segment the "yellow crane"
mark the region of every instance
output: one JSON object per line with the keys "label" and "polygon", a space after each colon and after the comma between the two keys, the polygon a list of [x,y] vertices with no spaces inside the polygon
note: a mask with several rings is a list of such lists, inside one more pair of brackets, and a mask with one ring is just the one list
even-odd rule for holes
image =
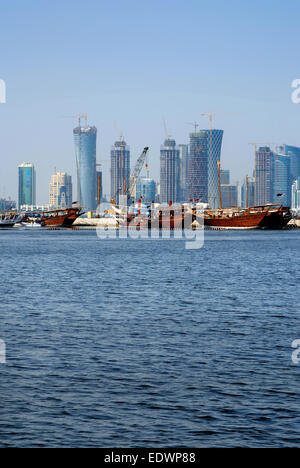
{"label": "yellow crane", "polygon": [[87,127],[87,113],[83,113],[81,114],[65,116],[61,117],[64,118],[68,118],[77,119],[78,121],[78,126],[81,127],[81,120],[84,119],[85,121],[85,127]]}

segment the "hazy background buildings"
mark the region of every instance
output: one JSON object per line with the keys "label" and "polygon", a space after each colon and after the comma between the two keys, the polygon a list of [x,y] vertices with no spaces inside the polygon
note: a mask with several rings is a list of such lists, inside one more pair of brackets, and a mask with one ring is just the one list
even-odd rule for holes
{"label": "hazy background buildings", "polygon": [[16,208],[17,205],[15,201],[9,199],[7,200],[3,198],[0,198],[0,211],[8,211],[12,209]]}
{"label": "hazy background buildings", "polygon": [[292,147],[287,145],[282,145],[273,150],[269,146],[261,147],[256,151],[255,170],[256,181],[255,196],[255,203],[259,205],[269,203],[282,204],[286,206],[291,206],[292,202],[292,187],[294,183],[300,176],[300,149],[296,147]]}
{"label": "hazy background buildings", "polygon": [[156,201],[157,199],[157,185],[155,181],[153,179],[145,177],[141,177],[137,180],[136,187],[136,199],[140,199],[144,202],[147,203],[151,203]]}
{"label": "hazy background buildings", "polygon": [[221,192],[222,208],[226,208],[235,207],[239,206],[238,185],[236,184],[231,184],[230,170],[222,170],[220,176],[221,174],[221,181],[220,179],[221,187]]}
{"label": "hazy background buildings", "polygon": [[255,205],[255,179],[248,176],[249,177],[245,177],[244,181],[242,182],[241,191],[241,205],[242,207],[253,206]]}

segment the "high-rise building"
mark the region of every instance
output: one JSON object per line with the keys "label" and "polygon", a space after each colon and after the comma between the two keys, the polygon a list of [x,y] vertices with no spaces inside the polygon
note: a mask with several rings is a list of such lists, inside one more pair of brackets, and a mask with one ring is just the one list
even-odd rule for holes
{"label": "high-rise building", "polygon": [[300,212],[300,177],[296,180],[295,180],[292,186],[292,198],[291,207],[293,211],[299,214]]}
{"label": "high-rise building", "polygon": [[221,175],[220,173],[221,179],[221,185],[229,185],[230,183],[230,170],[221,170]]}
{"label": "high-rise building", "polygon": [[103,172],[100,170],[98,170],[97,173],[97,204],[102,202],[103,197]]}
{"label": "high-rise building", "polygon": [[184,144],[179,144],[181,145],[178,145],[179,154],[180,174],[180,191],[179,198],[180,196],[180,201],[186,201],[187,199],[187,194],[188,172],[188,165],[189,153],[189,149],[188,145]]}
{"label": "high-rise building", "polygon": [[261,205],[273,203],[280,204],[287,206],[291,206],[291,193],[292,181],[293,179],[291,175],[291,154],[276,154],[268,147],[260,147],[256,153],[256,190],[255,201],[257,205]]}
{"label": "high-rise building", "polygon": [[260,147],[256,153],[256,186],[255,203],[258,205],[263,205],[273,203],[273,164],[274,154],[269,147]]}
{"label": "high-rise building", "polygon": [[18,206],[19,210],[22,206],[28,205],[26,206],[32,206],[36,205],[36,174],[35,169],[33,164],[29,163],[24,163],[18,166],[18,176],[19,180],[18,189]]}
{"label": "high-rise building", "polygon": [[203,130],[196,132],[190,134],[190,147],[189,158],[188,181],[188,199],[197,199],[201,202],[209,204],[210,208],[218,208],[219,204],[218,169],[218,161],[220,161],[223,135],[223,130]]}
{"label": "high-rise building", "polygon": [[160,199],[161,203],[168,203],[171,201],[174,203],[180,201],[180,167],[179,150],[176,146],[176,140],[168,138],[161,147],[160,154]]}
{"label": "high-rise building", "polygon": [[145,203],[151,203],[155,201],[156,195],[156,184],[154,180],[150,178],[142,177],[137,180],[136,187],[136,199],[141,199]]}
{"label": "high-rise building", "polygon": [[66,173],[62,172],[58,172],[51,177],[50,187],[49,204],[51,208],[56,209],[62,209],[67,208],[72,206],[72,177]]}
{"label": "high-rise building", "polygon": [[220,174],[221,190],[221,200],[222,208],[238,207],[238,186],[230,183],[230,170],[221,170]]}
{"label": "high-rise building", "polygon": [[273,174],[272,195],[272,202],[277,204],[281,204],[285,206],[291,206],[292,185],[291,172],[291,158],[289,155],[275,154],[273,156],[273,166],[272,170]]}
{"label": "high-rise building", "polygon": [[116,200],[116,203],[119,204],[120,198],[121,195],[125,195],[130,185],[130,149],[125,142],[121,136],[120,141],[116,141],[114,145],[111,150],[111,198]]}
{"label": "high-rise building", "polygon": [[206,132],[203,131],[199,132],[190,133],[190,147],[189,154],[188,177],[188,186],[187,191],[188,199],[193,200],[198,200],[204,203],[208,203],[208,141]]}
{"label": "high-rise building", "polygon": [[211,131],[206,129],[207,137],[209,142],[208,149],[209,147],[208,160],[208,203],[211,208],[219,208],[219,196],[218,173],[218,163],[221,159],[221,154],[223,135],[223,130],[217,130],[215,129]]}
{"label": "high-rise building", "polygon": [[288,145],[283,145],[280,149],[280,153],[285,155],[290,156],[290,169],[291,183],[292,183],[300,177],[300,148]]}
{"label": "high-rise building", "polygon": [[221,170],[220,176],[221,188],[221,198],[222,208],[226,208],[237,207],[238,205],[238,186],[230,183],[230,170]]}
{"label": "high-rise building", "polygon": [[238,185],[224,184],[222,185],[221,186],[222,207],[222,208],[226,208],[237,207],[238,205]]}
{"label": "high-rise building", "polygon": [[79,120],[79,126],[74,129],[74,137],[77,171],[77,180],[78,200],[81,206],[88,211],[96,211],[97,199],[96,191],[97,187],[96,170],[96,153],[97,131],[96,127],[92,127],[85,124],[85,126],[81,126],[81,122]]}

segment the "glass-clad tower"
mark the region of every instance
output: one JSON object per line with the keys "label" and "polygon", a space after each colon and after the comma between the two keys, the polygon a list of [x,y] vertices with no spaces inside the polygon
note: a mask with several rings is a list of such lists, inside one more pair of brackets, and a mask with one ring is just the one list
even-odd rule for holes
{"label": "glass-clad tower", "polygon": [[77,169],[77,178],[78,200],[83,208],[88,211],[95,211],[97,206],[97,186],[96,163],[96,153],[97,127],[92,127],[87,125],[83,127],[80,125],[73,130],[74,138]]}
{"label": "glass-clad tower", "polygon": [[274,154],[273,159],[273,203],[282,204],[285,206],[291,206],[291,189],[292,185],[291,170],[291,160],[290,156],[286,155],[278,154]]}
{"label": "glass-clad tower", "polygon": [[219,194],[218,171],[218,163],[221,158],[221,152],[223,136],[223,130],[219,130],[213,129],[212,131],[208,130],[205,131],[207,136],[208,142],[208,203],[210,207],[214,209],[219,208]]}
{"label": "glass-clad tower", "polygon": [[286,155],[290,157],[290,169],[291,183],[292,183],[300,177],[300,148],[288,145],[282,145],[284,146],[280,148],[280,154],[282,154]]}
{"label": "glass-clad tower", "polygon": [[203,203],[208,203],[210,208],[219,208],[219,202],[218,169],[218,161],[220,161],[223,136],[223,130],[203,130],[196,132],[190,134],[190,147],[188,173],[188,198],[194,200],[198,200]]}
{"label": "glass-clad tower", "polygon": [[208,145],[207,134],[203,131],[197,132],[190,133],[190,149],[189,154],[187,194],[189,200],[198,200],[203,203],[208,203]]}
{"label": "glass-clad tower", "polygon": [[19,181],[18,188],[18,206],[19,210],[22,206],[28,205],[26,206],[32,206],[36,205],[36,175],[34,165],[30,163],[24,163],[18,166],[18,177]]}

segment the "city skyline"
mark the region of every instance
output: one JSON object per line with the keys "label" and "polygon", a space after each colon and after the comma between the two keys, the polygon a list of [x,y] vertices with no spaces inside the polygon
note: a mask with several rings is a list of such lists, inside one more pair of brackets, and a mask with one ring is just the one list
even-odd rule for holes
{"label": "city skyline", "polygon": [[[298,158],[295,164],[294,159],[300,155],[300,146],[292,146],[282,142],[280,143],[274,143],[269,145],[271,152],[278,155],[287,156],[291,153],[291,172],[294,174],[298,174],[299,169],[295,167],[298,163]],[[108,198],[110,198],[111,192],[111,159],[108,165],[109,159],[104,160],[96,157],[95,161],[97,164],[101,162],[103,178],[102,180],[103,190],[102,194]],[[18,199],[18,190],[15,179],[10,191],[7,189],[7,185],[5,185],[5,191],[0,189],[0,198],[7,199]],[[78,151],[76,148],[77,143],[75,143],[75,157],[73,147],[73,159],[69,167],[63,166],[60,164],[59,172],[66,172],[69,174],[73,174],[74,170],[77,166],[77,159]],[[149,172],[151,179],[154,179],[156,183],[160,183],[160,171],[155,171],[151,170],[156,163],[160,161],[160,154],[156,155],[155,154],[156,160],[152,158],[149,165],[150,167]],[[218,147],[218,153],[220,152],[222,160],[221,162],[222,170],[230,170],[230,174],[235,174],[234,167],[230,166],[224,162],[223,147],[222,142],[217,146],[222,145],[221,151]],[[49,200],[49,192],[45,196],[41,194],[41,190],[37,189],[37,203],[41,205],[46,205]],[[242,185],[245,175],[244,166],[240,166],[241,174],[242,174],[240,178],[231,177],[235,184],[238,183]],[[78,183],[78,171],[76,168],[74,180],[74,198],[76,193],[79,195],[76,197],[80,199]],[[252,150],[249,164],[250,168],[248,172],[250,174],[255,171],[255,158]],[[191,142],[185,143],[176,143],[178,147],[186,147],[190,152],[190,146]],[[135,164],[136,159],[135,155],[130,154],[130,162],[131,166]],[[213,127],[213,135],[216,132],[222,132],[221,139],[223,135],[226,136],[224,130],[218,130]],[[98,131],[95,126],[87,124],[88,128],[96,132]],[[196,132],[202,132],[208,135],[210,131],[206,129],[200,129]],[[40,175],[39,168],[34,162],[31,162],[35,168],[36,172]],[[94,154],[98,149],[98,143],[94,142]],[[95,186],[95,201],[97,198],[97,180]],[[48,180],[53,172],[53,169],[47,174]],[[144,169],[141,174],[142,177],[146,177],[146,173]],[[76,136],[75,134],[77,127],[73,130],[73,134],[76,142]],[[38,176],[37,181],[37,186],[40,187],[40,182]],[[258,145],[257,149],[263,147],[263,145]],[[214,177],[214,185],[216,185],[216,177]],[[111,158],[111,148],[108,157]],[[293,154],[293,150],[297,151],[295,155]],[[297,179],[296,175],[293,180]],[[192,135],[189,132],[189,137]],[[209,150],[206,147],[206,152]]]}
{"label": "city skyline", "polygon": [[[211,208],[219,208],[219,193],[218,184],[214,184],[218,177],[218,163],[222,156],[222,147],[223,130],[199,130],[195,133],[190,133],[190,145],[176,145],[175,139],[166,139],[161,147],[161,152],[160,156],[161,168],[160,178],[155,180],[150,174],[148,160],[140,175],[139,179],[152,181],[159,190],[161,203],[197,200],[208,203]],[[130,149],[122,137],[111,147],[110,191],[111,197],[103,192],[103,179],[102,164],[96,161],[97,129],[87,123],[87,116],[84,115],[86,123],[73,129],[75,148],[75,159],[77,167],[77,177],[81,187],[77,192],[77,202],[88,211],[96,211],[98,200],[114,198],[118,202],[118,193],[121,193],[121,188],[113,195],[116,185],[123,186],[122,192],[128,186],[130,177],[131,158]],[[254,160],[253,181],[256,194],[253,199],[248,186],[248,201],[252,200],[250,205],[257,204],[275,203],[290,207],[292,203],[292,185],[300,176],[300,148],[283,144],[274,150],[269,146],[255,146],[256,150]],[[33,163],[23,163],[18,166],[18,206],[51,206],[51,194],[46,203],[40,203],[39,197],[36,193],[36,171]],[[238,200],[238,206],[245,206],[245,181],[248,177],[248,184],[252,183],[248,173],[243,180],[231,182],[231,168],[224,167],[221,162],[220,175],[222,198]],[[31,196],[34,203],[20,203],[20,198],[24,197],[23,189],[20,185],[22,169],[26,170],[33,169]],[[183,164],[180,154],[179,147],[184,147],[188,160]],[[185,174],[185,165],[188,169],[187,186],[181,185],[182,178]],[[165,159],[165,155],[172,156],[172,167]],[[232,190],[237,193],[228,197],[224,190]],[[211,190],[210,185],[215,191],[215,197],[210,197]],[[54,175],[65,174],[55,168]],[[210,165],[210,134],[211,142],[212,163]],[[4,201],[12,201],[10,197],[0,197]],[[183,192],[187,192],[185,197],[181,197]],[[196,176],[194,172],[195,166],[197,170]],[[69,199],[69,206],[73,202]],[[73,177],[67,176],[71,181]]]}
{"label": "city skyline", "polygon": [[[225,113],[214,117],[214,127],[225,129],[222,158],[223,166],[232,168],[232,180],[243,180],[245,173],[253,172],[253,150],[247,143],[253,141],[285,141],[300,147],[298,124],[300,107],[291,102],[292,83],[298,76],[297,51],[299,2],[291,1],[288,8],[278,1],[252,2],[246,5],[231,0],[225,3],[220,1],[211,5],[191,0],[188,6],[177,0],[142,4],[136,1],[103,3],[88,1],[93,7],[82,10],[80,2],[59,2],[54,0],[50,6],[41,1],[20,3],[12,22],[11,5],[1,5],[2,28],[0,77],[7,83],[7,104],[0,104],[0,155],[2,166],[0,178],[0,195],[16,199],[15,168],[24,160],[32,160],[39,173],[37,188],[41,204],[48,200],[48,179],[55,166],[69,173],[76,182],[73,143],[68,136],[75,123],[63,117],[82,111],[88,112],[90,121],[100,130],[97,160],[109,160],[111,143],[116,139],[113,122],[118,121],[131,147],[133,164],[144,145],[150,146],[149,156],[151,177],[159,179],[159,150],[165,134],[160,120],[165,117],[178,144],[188,144],[189,122],[196,120],[202,129],[208,126],[201,114],[207,112]],[[77,32],[82,22],[88,25],[85,40],[77,42]],[[163,34],[166,17],[171,17],[174,26],[167,37]],[[125,40],[121,33],[124,21],[129,25]],[[115,63],[121,64],[122,73],[113,73]],[[14,39],[8,51],[5,45],[12,35]],[[103,167],[104,180],[108,178],[106,162]],[[113,30],[108,26],[112,17],[116,26]],[[83,58],[78,72],[78,56]],[[104,193],[109,194],[108,183],[104,188]],[[41,39],[36,41],[36,33]]]}

